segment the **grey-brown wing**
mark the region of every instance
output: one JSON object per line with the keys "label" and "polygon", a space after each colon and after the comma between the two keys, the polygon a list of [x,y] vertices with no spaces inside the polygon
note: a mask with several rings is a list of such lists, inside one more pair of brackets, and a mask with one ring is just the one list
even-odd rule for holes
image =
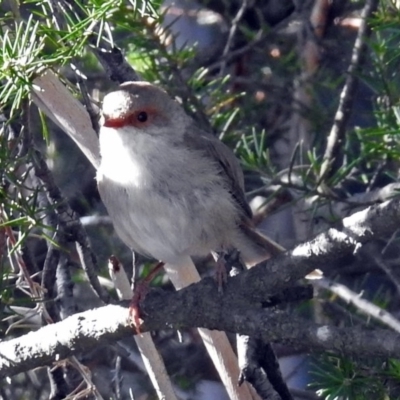
{"label": "grey-brown wing", "polygon": [[221,172],[226,180],[232,196],[243,212],[245,217],[252,218],[252,212],[246,200],[244,192],[244,177],[239,162],[232,151],[223,143],[219,139],[212,135],[197,128],[193,127],[192,129],[188,129],[189,133],[185,135],[184,139],[187,145],[198,149],[202,151],[221,167]]}

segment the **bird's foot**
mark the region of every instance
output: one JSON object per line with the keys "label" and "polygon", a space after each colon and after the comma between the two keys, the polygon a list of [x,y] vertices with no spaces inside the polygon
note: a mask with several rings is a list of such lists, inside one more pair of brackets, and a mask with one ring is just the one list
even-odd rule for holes
{"label": "bird's foot", "polygon": [[129,310],[129,314],[130,320],[133,325],[138,333],[141,334],[140,327],[143,321],[140,317],[140,304],[144,299],[150,290],[149,286],[151,281],[164,265],[164,262],[158,262],[146,277],[136,285],[132,299],[130,303]]}
{"label": "bird's foot", "polygon": [[223,287],[227,282],[228,276],[227,267],[225,259],[225,253],[223,252],[218,253],[214,252],[212,252],[213,257],[216,263],[216,269],[215,278],[217,282],[218,286],[218,292],[221,293],[223,292]]}

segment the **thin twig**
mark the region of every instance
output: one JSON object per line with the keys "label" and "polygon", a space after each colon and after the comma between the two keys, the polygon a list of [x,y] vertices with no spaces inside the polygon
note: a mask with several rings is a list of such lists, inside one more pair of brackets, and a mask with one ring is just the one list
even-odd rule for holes
{"label": "thin twig", "polygon": [[[150,333],[148,332],[134,337],[139,350],[142,356],[145,366],[157,395],[161,399],[176,399],[176,394],[162,358],[155,345]],[[111,256],[109,260],[109,274],[114,284],[119,300],[131,300],[133,296],[133,292],[124,268],[123,266],[115,256]]]}
{"label": "thin twig", "polygon": [[[104,399],[94,384],[92,380],[91,374],[90,370],[81,363],[79,361],[75,356],[69,358],[68,362],[78,371],[80,375],[83,379],[87,386],[87,389],[82,392],[70,397],[73,400],[81,398],[87,398],[89,394],[93,394],[96,400],[102,400]],[[66,398],[69,399],[69,396]]]}
{"label": "thin twig", "polygon": [[221,63],[221,67],[219,75],[222,77],[225,75],[226,63],[226,58],[232,46],[234,38],[239,26],[239,23],[243,17],[244,14],[248,6],[248,0],[242,0],[242,3],[237,13],[232,21],[232,23],[224,49],[222,56],[223,62]]}
{"label": "thin twig", "polygon": [[119,48],[115,46],[111,48],[110,47],[100,48],[96,47],[96,39],[94,38],[89,40],[91,44],[91,49],[94,54],[97,58],[105,70],[110,79],[115,82],[121,83],[131,81],[141,81],[141,78],[136,72],[128,63]]}
{"label": "thin twig", "polygon": [[[48,247],[46,256],[43,267],[42,274],[42,280],[41,284],[45,291],[44,298],[45,301],[44,306],[54,322],[59,321],[58,313],[56,310],[54,302],[56,295],[54,288],[57,266],[59,262],[60,258],[60,249],[53,244],[48,241]],[[57,241],[58,243],[62,242],[59,235],[55,234],[52,240],[53,242]]]}
{"label": "thin twig", "polygon": [[260,29],[255,36],[250,42],[236,50],[229,51],[226,55],[222,55],[218,60],[212,64],[207,66],[206,68],[207,74],[218,68],[220,69],[223,68],[223,62],[225,64],[229,61],[246,53],[252,49],[264,39],[266,35],[264,29]]}
{"label": "thin twig", "polygon": [[[15,253],[17,262],[23,276],[28,286],[30,291],[29,295],[33,298],[39,300],[43,298],[43,291],[39,284],[34,281],[31,277],[24,261],[20,254],[19,249],[15,246],[17,246],[17,241],[12,230],[10,226],[4,226],[5,232]],[[0,224],[5,222],[9,219],[5,213],[3,206],[0,206]],[[52,319],[45,308],[46,307],[41,307],[45,320],[51,323]]]}
{"label": "thin twig", "polygon": [[397,291],[398,295],[400,295],[400,279],[398,271],[397,273],[398,267],[396,262],[396,267],[393,267],[389,265],[385,261],[382,256],[383,254],[383,250],[381,254],[371,251],[369,251],[369,254],[380,269],[385,272],[385,273],[394,285]]}
{"label": "thin twig", "polygon": [[33,162],[36,176],[42,181],[45,189],[50,200],[54,207],[54,209],[59,220],[60,227],[64,229],[67,241],[76,241],[78,252],[84,269],[92,287],[102,301],[107,304],[110,300],[110,296],[100,284],[96,271],[98,271],[96,256],[91,249],[88,237],[79,219],[71,209],[67,201],[63,198],[59,189],[55,183],[46,163],[40,152],[36,150],[34,153]]}
{"label": "thin twig", "polygon": [[395,330],[396,332],[400,333],[400,321],[394,318],[392,314],[386,311],[367,300],[361,298],[361,294],[357,294],[342,284],[330,280],[326,278],[322,278],[313,282],[317,286],[328,290],[337,295],[346,302],[355,306],[358,310]]}
{"label": "thin twig", "polygon": [[85,80],[83,78],[78,72],[79,71],[74,71],[76,72],[77,80],[77,84],[80,91],[82,95],[83,102],[91,120],[94,131],[98,133],[100,129],[99,120],[99,111],[94,109],[94,105],[90,98]]}
{"label": "thin twig", "polygon": [[331,175],[334,164],[338,159],[339,154],[343,148],[345,138],[347,122],[350,116],[355,92],[357,88],[358,81],[357,74],[359,69],[362,64],[366,50],[365,40],[370,35],[370,29],[368,24],[368,20],[377,7],[379,0],[367,0],[361,14],[362,20],[353,49],[350,66],[348,67],[346,81],[341,93],[338,108],[335,115],[333,125],[329,134],[323,161],[320,172],[320,178],[322,182]]}
{"label": "thin twig", "polygon": [[71,274],[71,270],[68,258],[64,254],[60,256],[60,261],[58,264],[56,273],[57,295],[57,304],[60,311],[60,318],[64,319],[76,313],[77,311],[77,306],[76,301],[73,294],[73,290],[74,284],[72,280]]}

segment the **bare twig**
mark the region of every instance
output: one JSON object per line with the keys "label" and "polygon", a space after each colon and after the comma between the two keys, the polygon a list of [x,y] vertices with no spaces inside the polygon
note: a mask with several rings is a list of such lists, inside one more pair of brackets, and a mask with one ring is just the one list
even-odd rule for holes
{"label": "bare twig", "polygon": [[77,77],[77,84],[80,91],[82,95],[82,98],[91,121],[94,131],[98,133],[100,129],[99,120],[99,110],[94,108],[94,105],[91,100],[88,92],[86,83],[85,81],[80,74],[76,73]]}
{"label": "bare twig", "polygon": [[[293,400],[285,381],[283,380],[278,361],[270,343],[266,343],[256,337],[252,337],[238,334],[236,341],[238,360],[240,370],[239,383],[240,384],[246,381],[252,384],[258,394],[262,399]],[[234,249],[225,260],[226,264],[231,267],[230,276],[236,276],[245,270],[245,266],[242,263],[238,252]],[[268,302],[268,306],[279,300],[276,298]]]}
{"label": "bare twig", "polygon": [[231,27],[229,31],[228,37],[223,51],[222,57],[222,61],[220,71],[220,76],[225,76],[226,63],[226,59],[229,52],[231,48],[237,31],[239,26],[239,22],[240,22],[248,6],[249,0],[243,0],[240,7],[232,21]]}
{"label": "bare twig", "polygon": [[77,307],[75,299],[73,295],[73,288],[74,284],[72,280],[70,268],[69,261],[65,255],[62,255],[56,271],[57,295],[57,304],[60,310],[60,318],[64,319],[76,313],[77,311]]}
{"label": "bare twig", "polygon": [[207,73],[209,73],[216,69],[222,69],[225,62],[225,65],[227,62],[248,52],[252,49],[264,39],[265,39],[265,33],[264,29],[260,29],[257,33],[252,40],[245,45],[235,50],[231,50],[225,55],[219,57],[218,61],[211,64],[206,67]]}
{"label": "bare twig", "polygon": [[[160,400],[163,399],[169,399],[173,400],[177,399],[172,384],[170,380],[163,361],[154,343],[150,333],[149,332],[138,335],[135,336],[135,340],[142,357],[152,383]],[[118,296],[120,300],[131,300],[133,296],[133,292],[123,266],[115,256],[111,256],[109,262],[109,270],[110,276],[115,285]]]}
{"label": "bare twig", "polygon": [[262,400],[281,400],[281,398],[270,382],[265,371],[260,367],[259,362],[260,349],[259,345],[265,345],[260,343],[247,335],[237,335],[238,360],[241,372],[239,379],[239,384],[245,381],[247,381],[253,385]]}
{"label": "bare twig", "polygon": [[92,46],[92,50],[95,55],[105,70],[110,79],[115,82],[121,83],[129,81],[138,81],[142,80],[140,77],[128,63],[122,53],[120,49],[115,46],[106,48],[100,48],[96,47],[96,39],[92,39],[91,42]]}
{"label": "bare twig", "polygon": [[393,317],[393,315],[376,305],[365,299],[361,298],[361,294],[358,294],[352,291],[344,285],[330,280],[326,278],[323,278],[314,282],[316,286],[326,289],[334,293],[348,303],[353,305],[361,312],[371,317],[400,333],[400,321]]}
{"label": "bare twig", "polygon": [[69,389],[64,377],[64,372],[61,366],[58,366],[54,368],[48,368],[48,371],[47,371],[50,384],[50,391],[49,399],[63,399],[68,395]]}
{"label": "bare twig", "polygon": [[[20,250],[16,247],[17,241],[13,232],[10,226],[4,226],[5,234],[8,238],[16,255],[16,259],[22,275],[27,284],[29,288],[29,295],[33,298],[38,300],[43,299],[44,295],[43,290],[38,283],[33,280],[27,268],[24,260],[20,254]],[[52,323],[52,316],[48,312],[45,306],[41,302],[40,307],[43,313],[43,317],[48,323]],[[8,218],[2,206],[0,208],[0,222],[7,222]]]}
{"label": "bare twig", "polygon": [[98,270],[96,256],[92,251],[90,246],[90,242],[84,229],[79,219],[71,209],[67,201],[63,198],[59,189],[55,183],[46,163],[39,151],[34,152],[33,162],[36,176],[43,182],[45,189],[59,220],[59,226],[63,231],[65,236],[65,240],[76,242],[82,265],[85,271],[90,283],[100,299],[107,304],[111,298],[101,285],[97,276],[96,271]]}
{"label": "bare twig", "polygon": [[94,384],[92,380],[91,374],[89,369],[82,365],[77,358],[73,356],[69,358],[68,362],[72,365],[83,379],[86,384],[87,388],[82,390],[82,392],[78,393],[73,396],[68,396],[65,400],[85,399],[91,396],[87,395],[93,394],[96,400],[102,400],[104,399]]}
{"label": "bare twig", "polygon": [[396,262],[396,267],[393,267],[389,265],[385,261],[382,256],[383,252],[380,254],[373,253],[373,251],[369,251],[369,254],[373,259],[377,266],[383,270],[394,285],[397,291],[398,295],[400,295],[400,277],[398,271],[397,273],[398,267]]}
{"label": "bare twig", "polygon": [[335,115],[333,125],[328,137],[324,156],[324,160],[321,166],[320,175],[321,182],[328,178],[332,172],[334,162],[338,161],[338,157],[343,148],[343,142],[345,138],[347,122],[349,118],[355,92],[357,87],[358,79],[356,75],[362,64],[366,49],[365,39],[369,36],[370,32],[368,20],[377,7],[379,0],[367,0],[361,14],[362,21],[356,39],[353,50],[350,64],[347,71],[346,81],[341,93],[338,108]]}
{"label": "bare twig", "polygon": [[268,378],[271,383],[276,391],[280,396],[281,400],[293,400],[293,397],[282,375],[277,357],[271,344],[272,343],[260,343],[258,347],[259,351],[258,358],[261,366],[267,373]]}
{"label": "bare twig", "polygon": [[[312,77],[316,74],[320,65],[321,53],[319,43],[324,35],[330,3],[326,0],[316,0],[312,2],[298,1],[295,3],[300,22],[297,31],[298,56],[301,62],[301,71],[294,81],[294,91],[292,101],[293,112],[290,121],[290,128],[288,132],[288,141],[284,145],[284,151],[280,161],[280,166],[283,167],[287,165],[287,159],[289,154],[293,152],[291,167],[289,170],[289,183],[293,177],[290,173],[299,164],[303,164],[312,143],[311,136],[311,129],[310,120],[305,117],[306,111],[311,109],[312,105],[311,90],[310,91]],[[294,230],[294,235],[297,241],[306,240],[309,236],[309,219],[308,206],[305,200],[300,198],[291,206],[292,210]],[[299,183],[304,186],[307,177],[307,173],[301,177]],[[308,7],[312,5],[310,14]]]}
{"label": "bare twig", "polygon": [[[47,322],[55,322],[59,320],[58,314],[55,307],[54,300],[56,296],[54,282],[55,284],[56,272],[57,268],[60,258],[60,249],[53,244],[48,241],[48,247],[46,256],[43,267],[42,276],[42,280],[41,284],[45,291],[44,299],[45,299],[44,307],[45,307],[52,319]],[[59,235],[55,234],[52,239],[60,244]]]}

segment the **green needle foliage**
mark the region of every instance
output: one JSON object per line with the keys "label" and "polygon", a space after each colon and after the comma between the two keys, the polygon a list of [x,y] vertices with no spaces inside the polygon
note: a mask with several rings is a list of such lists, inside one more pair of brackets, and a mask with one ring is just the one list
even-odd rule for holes
{"label": "green needle foliage", "polygon": [[[188,113],[205,129],[216,134],[237,153],[246,175],[249,200],[261,193],[267,206],[280,198],[283,193],[290,194],[276,209],[281,211],[297,202],[306,204],[302,212],[318,216],[319,209],[326,207],[329,211],[326,221],[329,226],[344,217],[336,213],[334,205],[345,203],[350,211],[354,205],[353,195],[370,191],[398,181],[400,150],[400,91],[399,66],[400,12],[396,2],[381,1],[379,9],[370,21],[374,34],[369,38],[367,60],[357,75],[373,100],[373,115],[368,111],[368,122],[349,125],[342,143],[340,159],[322,190],[320,175],[327,135],[339,100],[340,88],[344,81],[342,71],[338,74],[328,65],[322,65],[316,74],[305,79],[297,78],[304,67],[298,44],[292,36],[259,21],[260,33],[246,22],[238,24],[238,34],[252,51],[252,58],[233,57],[233,62],[246,67],[243,75],[235,76],[235,68],[218,69],[228,62],[218,55],[206,65],[196,63],[196,47],[174,48],[160,26],[164,16],[160,1],[89,0],[56,2],[41,0],[35,1],[7,2],[14,6],[7,10],[1,3],[0,24],[0,247],[0,338],[9,337],[9,317],[22,322],[23,316],[9,306],[17,305],[36,310],[43,302],[21,276],[21,257],[27,254],[29,240],[46,242],[48,247],[60,248],[53,219],[56,205],[48,201],[48,194],[35,176],[33,142],[47,157],[49,165],[69,156],[55,152],[51,158],[55,140],[54,129],[44,114],[39,114],[34,129],[30,125],[32,108],[30,95],[34,79],[49,68],[57,73],[77,98],[82,99],[78,76],[89,77],[81,80],[93,91],[111,87],[93,51],[118,46],[127,60],[143,79],[161,85],[180,100]],[[399,399],[400,363],[393,359],[366,362],[331,353],[315,359],[312,371],[312,387],[325,400]],[[292,129],[294,109],[307,127],[311,138],[304,151],[301,143],[295,143],[284,163],[273,150],[277,142],[287,140],[286,134]],[[306,104],[297,104],[292,93],[302,84],[306,86],[305,95],[310,101]],[[43,255],[29,272],[38,286],[44,262]],[[393,309],[392,297],[379,304],[384,308]],[[347,7],[358,10],[364,2],[348,2]],[[148,261],[140,260],[145,276],[150,268]],[[348,309],[348,314],[359,317],[356,309]],[[92,74],[101,74],[93,84]],[[183,377],[182,382],[192,381]]]}
{"label": "green needle foliage", "polygon": [[377,377],[376,372],[382,368],[382,364],[378,367],[378,363],[368,363],[372,365],[366,365],[365,362],[361,363],[344,357],[339,357],[332,355],[324,355],[315,363],[312,371],[315,381],[310,386],[317,390],[317,394],[326,400],[340,400],[389,399],[383,380],[383,374]]}

